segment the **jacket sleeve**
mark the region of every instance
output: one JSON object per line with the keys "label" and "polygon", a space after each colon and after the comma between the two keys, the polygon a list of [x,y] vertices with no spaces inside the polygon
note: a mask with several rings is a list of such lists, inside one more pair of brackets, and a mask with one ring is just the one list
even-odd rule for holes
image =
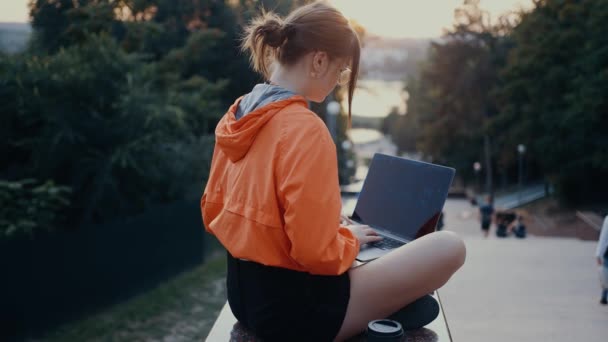
{"label": "jacket sleeve", "polygon": [[341,201],[338,180],[337,160],[335,146],[324,125],[320,124],[309,128],[303,128],[281,137],[280,151],[277,163],[277,183],[279,199],[283,207],[284,229],[290,241],[290,256],[312,274],[333,275],[342,274],[350,268],[359,250],[359,242],[349,229],[340,226]]}

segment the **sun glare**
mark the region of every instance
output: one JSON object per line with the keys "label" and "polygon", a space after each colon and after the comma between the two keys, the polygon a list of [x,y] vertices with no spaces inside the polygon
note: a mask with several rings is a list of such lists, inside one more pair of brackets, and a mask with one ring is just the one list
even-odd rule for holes
{"label": "sun glare", "polygon": [[[440,36],[445,28],[449,28],[453,24],[454,10],[462,4],[464,0],[332,0],[331,3],[339,9],[346,16],[355,20],[371,33],[385,37],[396,38],[408,37],[413,38],[430,38]],[[491,14],[492,18],[496,18],[500,15],[510,10],[516,10],[520,8],[530,8],[532,0],[480,0],[480,6]]]}
{"label": "sun glare", "polygon": [[14,22],[23,23],[28,21],[29,14],[28,5],[28,0],[5,0],[0,2],[0,22]]}
{"label": "sun glare", "polygon": [[[454,9],[462,4],[464,0],[329,0],[348,17],[355,20],[367,29],[370,33],[393,38],[409,37],[414,38],[428,38],[440,36],[444,28],[450,27],[453,21]],[[0,1],[0,22],[28,22],[28,0]],[[533,0],[480,0],[481,7],[489,11],[493,18],[507,11],[521,8],[530,8]]]}

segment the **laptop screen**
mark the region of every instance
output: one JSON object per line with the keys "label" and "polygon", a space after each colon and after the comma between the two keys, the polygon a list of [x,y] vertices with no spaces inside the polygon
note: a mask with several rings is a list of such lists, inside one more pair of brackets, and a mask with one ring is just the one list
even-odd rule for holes
{"label": "laptop screen", "polygon": [[397,157],[385,155],[376,153],[373,158],[356,205],[353,215],[354,220],[381,230],[387,231],[404,239],[411,240],[434,231],[455,173],[454,169],[433,164]]}

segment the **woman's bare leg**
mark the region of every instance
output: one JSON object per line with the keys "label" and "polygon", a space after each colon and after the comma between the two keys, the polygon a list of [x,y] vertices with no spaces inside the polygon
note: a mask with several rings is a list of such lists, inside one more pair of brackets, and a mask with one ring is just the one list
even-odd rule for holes
{"label": "woman's bare leg", "polygon": [[360,333],[365,330],[369,321],[386,317],[426,294],[430,293],[444,285],[448,280],[464,263],[466,252],[463,241],[454,233],[447,231],[442,231],[427,235],[407,244],[372,262],[349,271],[351,286],[350,298],[345,318],[336,340],[341,341]]}

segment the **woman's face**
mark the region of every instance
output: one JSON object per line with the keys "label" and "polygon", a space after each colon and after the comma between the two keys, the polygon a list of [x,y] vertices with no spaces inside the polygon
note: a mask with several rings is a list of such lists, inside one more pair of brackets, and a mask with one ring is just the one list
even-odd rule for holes
{"label": "woman's face", "polygon": [[331,58],[324,52],[312,52],[312,58],[310,72],[307,98],[312,101],[317,102],[323,102],[328,95],[332,92],[337,85],[346,85],[350,78],[350,68],[347,59],[343,58]]}

